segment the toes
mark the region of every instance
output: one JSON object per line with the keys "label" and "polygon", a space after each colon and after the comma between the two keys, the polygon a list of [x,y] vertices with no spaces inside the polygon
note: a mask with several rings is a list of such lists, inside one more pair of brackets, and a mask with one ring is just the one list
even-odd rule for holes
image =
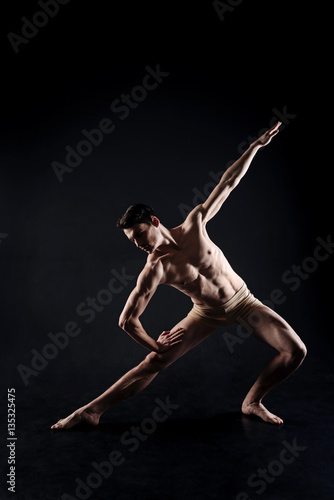
{"label": "toes", "polygon": [[274,416],[273,419],[272,419],[275,424],[283,424],[283,420],[280,418],[276,416]]}
{"label": "toes", "polygon": [[64,419],[60,419],[57,423],[51,426],[51,429],[56,429],[60,427],[59,423],[60,425],[60,422]]}

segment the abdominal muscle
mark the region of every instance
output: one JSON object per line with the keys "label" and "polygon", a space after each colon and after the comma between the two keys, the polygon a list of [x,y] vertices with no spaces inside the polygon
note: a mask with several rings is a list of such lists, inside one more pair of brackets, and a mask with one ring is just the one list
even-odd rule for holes
{"label": "abdominal muscle", "polygon": [[223,275],[217,280],[213,282],[199,273],[198,276],[194,281],[186,283],[182,285],[178,283],[170,285],[178,289],[190,297],[193,303],[199,305],[206,307],[218,307],[222,305],[235,295],[235,294],[241,287],[244,281],[232,270],[233,276],[229,274]]}

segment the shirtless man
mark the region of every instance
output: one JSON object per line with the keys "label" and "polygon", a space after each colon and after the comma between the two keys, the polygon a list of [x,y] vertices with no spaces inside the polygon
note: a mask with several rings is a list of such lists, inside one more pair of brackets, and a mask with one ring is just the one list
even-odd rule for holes
{"label": "shirtless man", "polygon": [[[206,223],[215,216],[227,198],[246,173],[255,155],[259,149],[267,145],[278,132],[281,124],[280,122],[258,138],[236,162],[226,170],[220,181],[204,202],[193,209],[182,224],[169,230],[158,219],[151,208],[144,205],[132,205],[116,224],[136,246],[148,253],[147,262],[138,278],[136,286],[130,295],[120,316],[119,324],[132,338],[151,351],[140,364],[125,374],[101,395],[51,427],[57,430],[68,429],[81,422],[97,425],[101,416],[110,406],[141,391],[151,383],[158,373],[205,339],[220,325],[229,325],[241,320],[251,326],[253,336],[265,342],[277,350],[277,354],[262,371],[244,399],[241,409],[245,415],[253,414],[272,424],[282,424],[283,420],[266,409],[262,402],[263,397],[274,387],[298,368],[306,354],[306,347],[300,338],[283,318],[255,298],[250,292],[240,276],[235,273],[222,252],[210,239],[206,230]],[[145,331],[139,319],[160,283],[172,286],[190,297],[194,305],[190,313],[169,331],[163,331],[156,341]],[[258,318],[257,326],[248,322],[251,313],[255,311]]]}

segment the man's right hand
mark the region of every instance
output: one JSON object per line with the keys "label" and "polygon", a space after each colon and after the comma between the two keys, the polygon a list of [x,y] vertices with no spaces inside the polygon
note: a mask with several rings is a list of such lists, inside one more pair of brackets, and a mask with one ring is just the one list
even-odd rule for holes
{"label": "man's right hand", "polygon": [[157,353],[162,353],[167,351],[173,347],[175,345],[181,342],[182,342],[182,338],[185,332],[185,328],[178,328],[178,329],[174,331],[171,334],[171,331],[163,331],[157,340],[158,348]]}

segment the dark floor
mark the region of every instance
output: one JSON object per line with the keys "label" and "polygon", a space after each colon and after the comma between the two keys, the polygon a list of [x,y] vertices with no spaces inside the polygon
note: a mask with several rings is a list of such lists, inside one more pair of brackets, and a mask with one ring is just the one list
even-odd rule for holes
{"label": "dark floor", "polygon": [[[41,398],[41,380],[35,395],[32,387],[26,400],[18,394],[17,407],[17,491],[15,495],[3,492],[1,498],[16,498],[20,500],[56,499],[67,500],[71,499],[164,500],[209,499],[243,500],[260,498],[264,500],[329,500],[334,499],[333,470],[333,374],[318,361],[309,357],[305,365],[267,398],[267,405],[285,419],[284,425],[277,427],[243,416],[238,407],[237,379],[232,385],[231,391],[222,398],[214,398],[219,388],[217,384],[211,384],[210,370],[196,379],[196,386],[170,389],[167,378],[177,373],[176,363],[141,394],[121,403],[102,416],[100,425],[95,428],[76,428],[64,433],[51,431],[49,427],[56,419],[69,413],[79,398],[80,381],[68,381],[66,391],[57,389],[51,399]],[[134,435],[135,426],[141,427],[140,434]],[[29,391],[21,391],[25,398]],[[163,405],[170,402],[169,410]]]}

